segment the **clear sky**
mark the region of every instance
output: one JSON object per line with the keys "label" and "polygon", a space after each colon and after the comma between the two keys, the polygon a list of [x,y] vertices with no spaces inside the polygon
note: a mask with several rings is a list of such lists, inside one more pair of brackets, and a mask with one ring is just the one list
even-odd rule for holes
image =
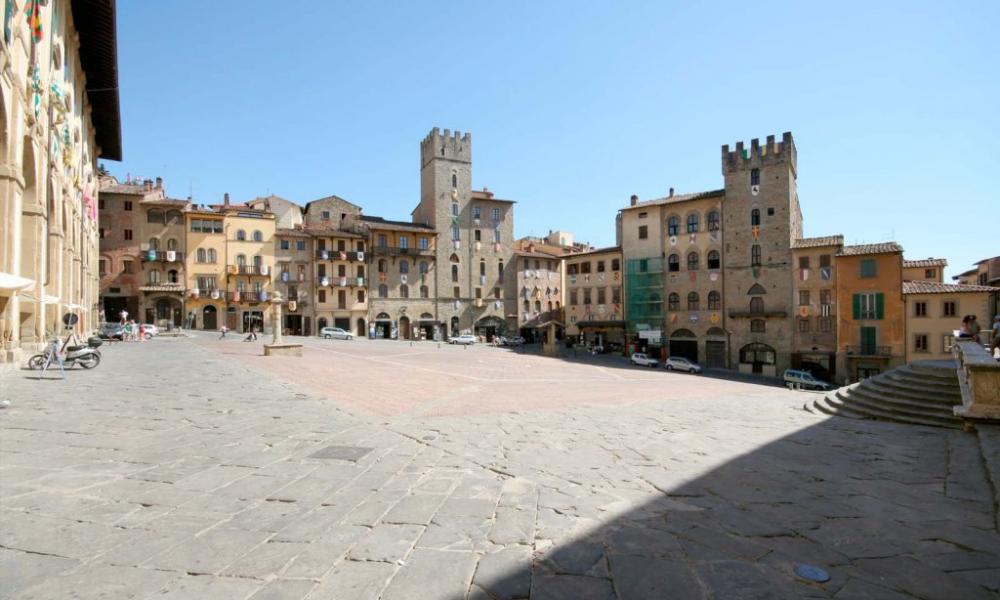
{"label": "clear sky", "polygon": [[105,164],[116,175],[164,176],[168,195],[217,203],[226,191],[237,201],[271,193],[302,203],[334,193],[364,207],[365,213],[406,221],[419,199],[419,142],[433,126],[473,132],[473,188],[487,186],[500,197],[515,200],[515,235],[544,235],[550,229],[565,229],[598,246],[614,244],[614,216],[633,193],[645,198],[721,188],[720,145],[792,130],[798,151],[798,186],[807,237],[843,233],[848,244],[896,239],[910,258],[945,257],[950,276],[999,251],[1000,167],[1000,2],[603,2],[521,1],[389,2],[129,1],[117,3],[124,162]]}

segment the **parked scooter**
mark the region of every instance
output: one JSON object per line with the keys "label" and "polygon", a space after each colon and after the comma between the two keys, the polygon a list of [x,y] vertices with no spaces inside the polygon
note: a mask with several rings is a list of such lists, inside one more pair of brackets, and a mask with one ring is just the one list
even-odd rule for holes
{"label": "parked scooter", "polygon": [[[88,339],[87,345],[80,345],[64,346],[64,351],[66,354],[63,360],[65,367],[71,367],[78,362],[82,368],[89,369],[99,366],[102,356],[97,348],[104,343],[100,338],[93,337]],[[35,355],[28,360],[28,367],[35,370],[42,369],[49,360],[49,356],[52,350],[50,345],[43,353]]]}

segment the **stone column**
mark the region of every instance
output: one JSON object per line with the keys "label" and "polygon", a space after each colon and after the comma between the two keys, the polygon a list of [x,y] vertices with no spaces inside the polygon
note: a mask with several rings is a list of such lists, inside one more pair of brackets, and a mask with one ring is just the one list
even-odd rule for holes
{"label": "stone column", "polygon": [[282,312],[281,305],[283,301],[279,292],[275,291],[271,299],[273,319],[272,324],[273,332],[272,345],[279,345],[283,343],[282,336]]}

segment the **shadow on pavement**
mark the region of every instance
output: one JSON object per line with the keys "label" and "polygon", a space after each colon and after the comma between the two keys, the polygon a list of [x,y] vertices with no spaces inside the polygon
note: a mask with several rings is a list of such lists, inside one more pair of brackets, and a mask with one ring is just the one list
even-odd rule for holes
{"label": "shadow on pavement", "polygon": [[[995,598],[1000,590],[1000,539],[996,527],[993,496],[974,434],[833,418],[777,440],[705,472],[684,464],[660,464],[651,459],[636,471],[662,495],[580,533],[567,528],[571,522],[601,514],[593,504],[594,489],[578,486],[540,492],[534,558],[528,566],[530,547],[504,549],[508,559],[484,557],[475,576],[472,597],[513,598],[554,599],[793,599],[808,598],[965,600]],[[816,566],[829,574],[828,582],[810,582],[795,573],[800,565]],[[518,561],[521,567],[502,569]]]}

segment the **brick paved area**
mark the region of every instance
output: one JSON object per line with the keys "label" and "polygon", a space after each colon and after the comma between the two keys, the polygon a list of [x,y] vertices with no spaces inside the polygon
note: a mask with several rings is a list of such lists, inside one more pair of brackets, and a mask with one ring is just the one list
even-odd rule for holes
{"label": "brick paved area", "polygon": [[[202,336],[108,348],[100,369],[38,382],[20,371],[0,381],[0,395],[15,402],[0,414],[0,598],[536,598],[995,598],[1000,588],[1000,548],[990,467],[1000,456],[1000,436],[824,418],[801,410],[804,395],[777,388],[630,368],[608,358],[595,365],[520,355],[501,349],[308,340],[303,359],[255,357],[259,345]],[[804,562],[827,570],[832,578],[821,585],[795,577],[794,568]]]}

